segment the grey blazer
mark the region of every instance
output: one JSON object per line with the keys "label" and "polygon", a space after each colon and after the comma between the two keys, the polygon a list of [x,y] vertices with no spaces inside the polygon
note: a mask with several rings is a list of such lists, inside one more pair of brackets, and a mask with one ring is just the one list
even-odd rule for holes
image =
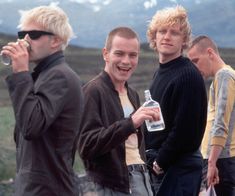
{"label": "grey blazer", "polygon": [[71,70],[65,62],[62,52],[58,52],[44,59],[37,67],[43,67],[37,72],[37,77],[34,81],[29,71],[21,72],[8,76],[6,80],[9,90],[15,115],[16,122],[14,135],[16,144],[16,162],[17,166],[15,184],[15,195],[20,196],[72,196],[76,194],[74,178],[74,174],[72,166],[76,147],[76,140],[81,117],[83,104],[81,88],[81,83],[76,73]]}

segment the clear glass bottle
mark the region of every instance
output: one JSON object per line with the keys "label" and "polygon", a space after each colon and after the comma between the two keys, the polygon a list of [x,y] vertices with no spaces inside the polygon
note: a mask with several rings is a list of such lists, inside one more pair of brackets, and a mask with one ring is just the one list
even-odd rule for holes
{"label": "clear glass bottle", "polygon": [[10,56],[9,56],[5,54],[0,54],[0,56],[2,64],[6,65],[10,65],[11,64],[11,60]]}
{"label": "clear glass bottle", "polygon": [[[11,57],[5,54],[2,54],[1,52],[0,57],[1,63],[7,66],[10,65],[11,65]],[[26,40],[22,40],[25,42],[23,42],[25,46],[26,46],[28,51],[30,51],[31,47],[30,49],[30,45],[28,41]]]}
{"label": "clear glass bottle", "polygon": [[151,122],[148,120],[145,121],[147,129],[149,132],[158,131],[165,129],[165,125],[161,110],[160,106],[158,102],[153,100],[151,97],[150,91],[149,90],[145,90],[144,92],[145,96],[145,103],[142,105],[145,107],[151,107],[155,108],[159,111],[160,119],[157,121],[153,121]]}

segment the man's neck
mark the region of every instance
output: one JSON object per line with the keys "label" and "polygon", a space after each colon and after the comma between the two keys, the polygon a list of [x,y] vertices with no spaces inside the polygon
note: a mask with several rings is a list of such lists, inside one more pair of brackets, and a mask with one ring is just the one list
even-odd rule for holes
{"label": "man's neck", "polygon": [[159,61],[162,65],[163,64],[167,63],[181,56],[181,54],[178,54],[174,56],[170,56],[164,55],[159,54]]}
{"label": "man's neck", "polygon": [[214,62],[214,76],[218,71],[226,66],[225,62],[219,57],[216,59],[216,62]]}
{"label": "man's neck", "polygon": [[126,87],[124,86],[126,85],[120,84],[114,84],[115,88],[118,92],[120,94],[125,94],[127,91]]}

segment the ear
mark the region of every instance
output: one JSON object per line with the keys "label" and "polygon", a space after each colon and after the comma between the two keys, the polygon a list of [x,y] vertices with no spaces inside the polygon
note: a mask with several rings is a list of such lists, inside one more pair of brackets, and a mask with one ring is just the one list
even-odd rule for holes
{"label": "ear", "polygon": [[109,53],[106,48],[104,48],[102,49],[103,57],[103,58],[105,62],[109,62],[109,54],[108,56]]}
{"label": "ear", "polygon": [[51,47],[54,48],[61,48],[63,42],[62,42],[61,38],[60,38],[57,36],[52,36],[51,39]]}
{"label": "ear", "polygon": [[212,58],[214,57],[215,53],[213,49],[211,48],[207,48],[207,52],[209,57]]}

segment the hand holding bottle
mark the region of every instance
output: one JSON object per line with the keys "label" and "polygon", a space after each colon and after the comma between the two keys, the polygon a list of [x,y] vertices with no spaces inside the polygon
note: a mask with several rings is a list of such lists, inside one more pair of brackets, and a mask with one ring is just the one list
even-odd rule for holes
{"label": "hand holding bottle", "polygon": [[150,108],[152,108],[158,113],[159,117],[158,119],[152,120],[146,119],[146,124],[147,130],[151,132],[155,131],[159,131],[165,129],[165,125],[162,114],[160,106],[158,102],[154,101],[151,97],[150,91],[149,90],[145,90],[145,98],[146,100],[144,104],[143,103],[143,107]]}
{"label": "hand holding bottle", "polygon": [[2,48],[1,55],[1,60],[4,65],[11,65],[13,70],[13,72],[26,71],[28,70],[28,64],[29,58],[30,44],[25,40],[19,40],[16,42],[10,42]]}
{"label": "hand holding bottle", "polygon": [[156,108],[145,107],[141,106],[133,115],[132,113],[132,120],[135,128],[137,128],[141,126],[146,120],[152,121],[156,121],[160,119],[160,116],[156,109]]}

